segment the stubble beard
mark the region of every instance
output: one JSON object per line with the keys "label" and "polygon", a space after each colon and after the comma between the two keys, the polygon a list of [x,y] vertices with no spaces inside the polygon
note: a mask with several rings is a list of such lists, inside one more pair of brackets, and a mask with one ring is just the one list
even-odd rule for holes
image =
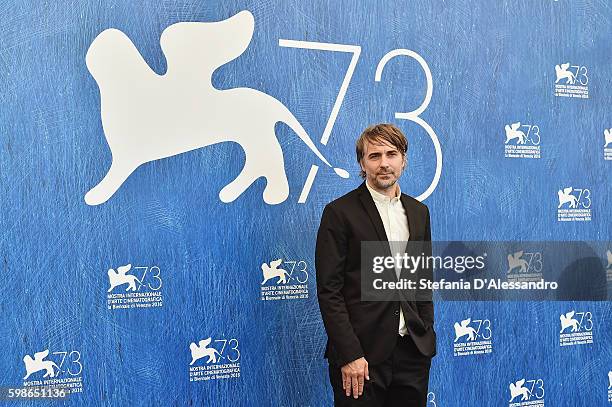
{"label": "stubble beard", "polygon": [[387,174],[391,176],[388,180],[383,180],[376,176],[373,181],[374,185],[377,189],[386,190],[390,188],[394,187],[397,182],[398,178],[394,173]]}

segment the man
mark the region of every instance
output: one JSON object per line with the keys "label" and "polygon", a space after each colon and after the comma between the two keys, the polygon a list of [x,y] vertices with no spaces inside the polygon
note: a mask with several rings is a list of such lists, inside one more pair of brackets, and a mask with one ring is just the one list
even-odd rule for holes
{"label": "man", "polygon": [[395,301],[361,301],[361,242],[372,241],[431,241],[429,212],[427,206],[400,192],[398,181],[406,165],[407,140],[396,126],[389,124],[379,124],[366,129],[356,142],[357,160],[361,168],[361,176],[366,180],[358,188],[328,204],[324,210],[318,232],[315,257],[318,299],[328,339],[325,355],[329,363],[329,374],[336,406],[426,406],[430,364],[435,352],[434,311],[432,301],[410,301],[404,296],[394,297]]}

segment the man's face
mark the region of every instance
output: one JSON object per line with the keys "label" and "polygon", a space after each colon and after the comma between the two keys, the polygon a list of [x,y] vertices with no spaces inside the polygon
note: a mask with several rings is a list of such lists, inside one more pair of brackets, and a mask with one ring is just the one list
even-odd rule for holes
{"label": "man's face", "polygon": [[399,178],[406,164],[405,156],[395,147],[385,141],[381,140],[374,143],[368,142],[366,144],[364,154],[360,164],[362,169],[366,174],[366,178],[370,186],[378,190],[384,191],[390,188],[395,188],[395,184]]}

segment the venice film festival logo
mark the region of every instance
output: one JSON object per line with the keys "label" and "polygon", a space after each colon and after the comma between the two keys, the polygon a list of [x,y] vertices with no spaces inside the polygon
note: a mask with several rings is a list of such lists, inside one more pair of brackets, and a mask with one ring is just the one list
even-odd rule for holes
{"label": "venice film festival logo", "polygon": [[542,379],[537,379],[527,380],[523,378],[509,385],[510,394],[509,407],[544,407],[544,383]]}
{"label": "venice film festival logo", "polygon": [[307,282],[309,276],[307,263],[302,260],[298,261],[294,260],[284,260],[281,258],[265,263],[261,264],[262,277],[261,286],[261,301],[308,299],[309,293]]}
{"label": "venice film festival logo", "polygon": [[520,250],[507,255],[508,268],[506,273],[508,281],[519,282],[527,282],[534,281],[536,282],[542,280],[543,276],[542,272],[543,268],[543,260],[542,253],[538,251],[528,252],[529,251]]}
{"label": "venice film festival logo", "polygon": [[604,160],[612,160],[612,128],[608,129],[604,129]]}
{"label": "venice film festival logo", "polygon": [[612,371],[611,369],[608,373],[608,383],[609,381],[608,388],[608,402],[612,402]]}
{"label": "venice film festival logo", "polygon": [[[287,107],[270,95],[251,88],[216,89],[212,83],[212,72],[243,54],[252,40],[255,24],[253,15],[245,10],[225,20],[216,22],[180,22],[165,28],[160,39],[160,45],[167,62],[167,72],[160,76],[149,67],[130,38],[117,29],[105,29],[92,42],[86,56],[86,64],[100,91],[102,122],[105,136],[112,155],[112,163],[104,178],[85,195],[85,202],[90,205],[102,204],[112,197],[134,171],[143,164],[222,142],[236,142],[245,151],[245,164],[238,176],[219,192],[219,199],[225,203],[233,202],[260,177],[267,179],[262,199],[268,204],[279,204],[287,199],[289,192],[283,152],[274,130],[275,123],[286,123],[316,157],[328,167],[333,167],[315,145],[306,131]],[[440,178],[442,166],[442,155],[439,141],[433,129],[420,116],[430,103],[433,87],[431,71],[423,58],[415,52],[407,49],[395,49],[384,55],[377,66],[374,82],[380,82],[385,65],[398,55],[416,59],[425,73],[427,84],[424,102],[414,111],[396,113],[395,118],[414,122],[426,131],[432,141],[436,154],[436,168],[432,184],[416,199],[423,200],[433,192]],[[327,144],[361,53],[361,46],[279,39],[279,46],[307,50],[350,53],[352,57],[320,141],[323,146]],[[312,165],[297,203],[305,203],[318,171],[318,165]],[[334,166],[333,171],[342,178],[350,177],[346,170]]]}
{"label": "venice film festival logo", "polygon": [[579,65],[571,65],[569,62],[555,65],[556,80],[555,81],[555,96],[586,99],[589,98],[589,91],[588,84],[589,80],[587,67]]}
{"label": "venice film festival logo", "polygon": [[454,324],[455,337],[453,345],[454,351],[454,356],[464,356],[485,354],[492,353],[493,349],[492,344],[492,336],[491,321],[488,319],[474,319],[468,318]]}
{"label": "venice film festival logo", "polygon": [[190,382],[231,379],[240,377],[240,356],[239,343],[236,338],[224,339],[217,339],[213,340],[211,336],[198,342],[199,343],[192,342],[189,346],[191,357],[191,361],[189,364],[189,374]]}
{"label": "venice film festival logo", "polygon": [[42,351],[34,353],[33,357],[29,355],[24,355],[23,360],[26,373],[23,379],[23,387],[43,386],[49,389],[62,389],[68,393],[79,393],[83,391],[83,386],[82,375],[83,367],[80,351],[75,350],[50,352],[49,348]]}
{"label": "venice film festival logo", "polygon": [[557,220],[561,222],[574,221],[591,221],[591,203],[592,205],[590,189],[583,188],[585,189],[573,188],[572,186],[558,190],[558,198],[559,202],[558,207],[558,216]]}
{"label": "venice film festival logo", "polygon": [[541,158],[540,144],[541,140],[540,135],[540,129],[538,125],[522,124],[518,122],[505,125],[505,158],[520,158],[537,159]]}
{"label": "venice film festival logo", "polygon": [[559,333],[560,337],[559,342],[560,346],[570,346],[592,344],[593,342],[593,317],[591,312],[577,312],[573,310],[560,315],[560,325],[561,327]]}
{"label": "venice film festival logo", "polygon": [[127,265],[119,266],[116,270],[112,268],[107,271],[109,283],[109,287],[107,291],[107,306],[109,310],[123,309],[150,308],[163,307],[162,280],[160,267],[156,266],[138,266],[134,267],[130,264]]}

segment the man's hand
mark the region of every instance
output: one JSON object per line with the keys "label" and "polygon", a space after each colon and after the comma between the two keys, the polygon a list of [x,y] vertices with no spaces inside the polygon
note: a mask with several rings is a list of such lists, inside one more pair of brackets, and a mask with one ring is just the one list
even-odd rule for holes
{"label": "man's hand", "polygon": [[369,379],[368,363],[364,357],[362,357],[345,365],[341,368],[343,385],[343,390],[344,388],[347,397],[351,397],[351,391],[353,396],[356,399],[363,394],[364,382]]}

